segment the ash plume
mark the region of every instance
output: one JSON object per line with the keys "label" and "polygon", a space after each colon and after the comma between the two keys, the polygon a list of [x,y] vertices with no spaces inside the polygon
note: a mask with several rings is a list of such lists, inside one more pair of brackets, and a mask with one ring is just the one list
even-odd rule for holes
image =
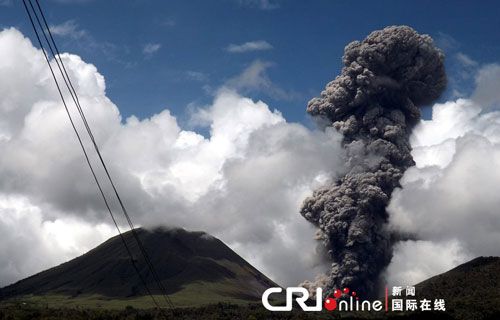
{"label": "ash plume", "polygon": [[306,107],[309,115],[322,117],[343,135],[342,145],[346,150],[346,161],[349,165],[349,171],[334,183],[314,191],[313,195],[305,200],[300,213],[309,221],[318,227],[317,237],[331,262],[331,269],[325,274],[317,276],[316,282],[305,281],[302,285],[311,289],[322,286],[328,296],[333,289],[348,287],[367,297],[375,295],[377,281],[381,272],[389,263],[392,257],[392,247],[395,237],[387,228],[388,215],[386,211],[393,190],[400,186],[399,181],[406,169],[414,165],[409,140],[410,132],[422,116],[419,107],[431,104],[438,99],[444,90],[447,82],[443,53],[435,47],[432,39],[427,35],[421,35],[408,26],[393,26],[370,33],[362,42],[354,41],[346,46],[343,58],[344,66],[340,75],[327,85],[320,98],[313,98]]}

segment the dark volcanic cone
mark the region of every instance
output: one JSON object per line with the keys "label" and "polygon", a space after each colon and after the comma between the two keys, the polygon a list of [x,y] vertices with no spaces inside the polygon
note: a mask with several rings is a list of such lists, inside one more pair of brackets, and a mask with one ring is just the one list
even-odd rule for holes
{"label": "dark volcanic cone", "polygon": [[355,41],[345,47],[342,73],[329,83],[319,98],[311,99],[306,110],[310,115],[323,117],[344,136],[343,143],[351,170],[333,184],[317,190],[303,202],[301,214],[309,221],[318,226],[318,237],[332,262],[330,273],[317,278],[316,283],[305,282],[304,286],[312,288],[322,286],[328,295],[332,289],[348,287],[354,289],[362,295],[369,296],[373,294],[379,274],[392,258],[392,235],[385,227],[388,217],[386,207],[395,188],[400,186],[399,181],[406,169],[414,165],[409,138],[411,130],[421,117],[420,107],[433,103],[445,89],[447,81],[442,52],[434,47],[433,40],[427,35],[421,35],[408,26],[392,26],[372,33],[361,42]]}
{"label": "dark volcanic cone", "polygon": [[[278,286],[261,273],[219,240],[203,232],[191,232],[181,229],[157,229],[153,231],[136,229],[161,280],[169,295],[180,295],[185,304],[199,305],[198,299],[214,301],[224,301],[233,299],[241,301],[260,301],[262,293],[269,287]],[[0,289],[0,299],[6,299],[17,296],[30,295],[44,296],[51,295],[60,295],[75,298],[81,296],[98,295],[115,300],[130,299],[147,295],[145,288],[136,273],[120,238],[116,236],[80,257]],[[127,242],[136,256],[139,269],[153,294],[162,294],[140,254],[130,231],[123,234]],[[186,296],[187,292],[193,296]]]}

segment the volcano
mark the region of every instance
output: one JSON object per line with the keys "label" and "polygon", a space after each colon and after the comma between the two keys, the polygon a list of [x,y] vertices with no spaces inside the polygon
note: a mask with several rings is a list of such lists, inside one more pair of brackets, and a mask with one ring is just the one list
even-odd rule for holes
{"label": "volcano", "polygon": [[[150,230],[140,228],[136,230],[160,279],[168,294],[176,306],[186,306],[222,302],[239,303],[258,302],[266,289],[277,285],[242,258],[221,241],[204,232],[193,232],[182,229],[168,229],[162,228]],[[153,303],[138,275],[134,269],[126,250],[119,236],[115,236],[87,253],[67,262],[0,289],[0,299],[6,301],[20,301],[51,306],[72,306],[114,308],[123,308],[124,304],[142,308],[153,307]],[[131,231],[123,234],[125,240],[130,247],[141,273],[153,295],[158,295],[158,301],[164,301],[160,298],[161,292],[141,255]]]}
{"label": "volcano", "polygon": [[447,306],[447,313],[458,319],[500,319],[500,257],[478,257],[444,273],[430,278],[416,285],[417,294],[423,297],[436,298],[445,298]]}

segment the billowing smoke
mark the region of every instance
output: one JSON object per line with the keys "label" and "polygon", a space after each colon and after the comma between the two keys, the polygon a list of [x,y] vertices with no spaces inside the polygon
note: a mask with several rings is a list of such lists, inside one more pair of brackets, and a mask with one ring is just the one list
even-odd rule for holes
{"label": "billowing smoke", "polygon": [[331,268],[326,274],[318,276],[315,283],[306,281],[303,285],[312,289],[321,286],[329,293],[336,288],[350,287],[366,297],[375,294],[377,281],[381,272],[390,262],[392,255],[392,247],[395,237],[387,228],[388,215],[386,211],[393,190],[400,186],[399,181],[406,169],[414,165],[409,138],[411,130],[421,117],[420,106],[429,105],[439,98],[446,86],[447,80],[445,72],[443,53],[435,47],[432,39],[427,35],[421,35],[408,26],[392,26],[372,33],[361,42],[355,41],[346,46],[343,60],[344,66],[340,75],[327,85],[320,98],[314,98],[308,104],[307,113],[324,118],[343,135],[343,145],[346,150],[346,160],[350,169],[345,175],[331,185],[320,188],[304,201],[301,212],[306,219],[318,227],[317,237],[332,263]]}

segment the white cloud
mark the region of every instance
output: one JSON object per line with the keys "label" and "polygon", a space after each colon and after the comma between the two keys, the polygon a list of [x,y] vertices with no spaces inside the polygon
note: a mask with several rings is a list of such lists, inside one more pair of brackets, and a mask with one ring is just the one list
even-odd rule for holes
{"label": "white cloud", "polygon": [[173,27],[177,24],[176,20],[170,17],[164,19],[159,23],[164,26]]}
{"label": "white cloud", "polygon": [[157,52],[161,48],[161,44],[157,43],[147,43],[143,48],[143,53],[146,55],[151,55]]}
{"label": "white cloud", "polygon": [[250,64],[241,74],[226,81],[225,85],[229,87],[245,93],[262,92],[275,99],[282,100],[292,100],[297,98],[298,94],[294,92],[284,90],[272,82],[267,74],[267,69],[275,65],[271,62],[263,61],[257,59]]}
{"label": "white cloud", "polygon": [[274,47],[267,42],[262,40],[259,41],[256,41],[246,42],[242,44],[236,45],[238,44],[231,44],[225,49],[229,52],[234,53],[242,53],[252,51],[257,51],[268,50],[273,48]]}
{"label": "white cloud", "polygon": [[63,4],[67,4],[82,3],[86,3],[96,1],[94,0],[54,0],[52,1],[58,2]]}
{"label": "white cloud", "polygon": [[205,82],[207,81],[209,77],[208,74],[202,72],[189,70],[187,72],[186,70],[186,75],[187,79],[196,81],[201,82]]}
{"label": "white cloud", "polygon": [[476,77],[476,89],[473,94],[472,99],[478,103],[485,107],[500,107],[500,65],[496,64],[490,64],[481,68],[478,73]]}
{"label": "white cloud", "polygon": [[470,97],[472,93],[474,76],[477,74],[481,64],[474,60],[464,53],[460,52],[452,55],[450,54],[451,60],[450,58],[448,71],[449,81],[448,86],[453,95],[448,99],[452,100],[458,98]]}
{"label": "white cloud", "polygon": [[258,9],[263,10],[272,10],[277,9],[281,6],[276,2],[278,1],[268,0],[237,0],[240,5]]}
{"label": "white cloud", "polygon": [[439,48],[445,52],[450,52],[454,51],[460,47],[460,44],[455,38],[448,34],[442,32],[438,32],[433,38],[438,48]]}
{"label": "white cloud", "polygon": [[[284,285],[294,285],[315,275],[315,254],[314,228],[299,215],[301,200],[328,178],[342,170],[340,135],[335,132],[312,131],[299,124],[288,123],[278,110],[271,110],[267,104],[243,97],[233,89],[223,88],[216,93],[213,103],[195,112],[211,129],[208,137],[180,127],[175,117],[165,110],[149,118],[140,120],[133,116],[123,121],[118,109],[105,95],[105,82],[94,66],[86,63],[77,56],[64,53],[63,58],[102,153],[136,224],[149,226],[163,224],[207,231],[225,241],[257,267]],[[109,218],[90,175],[57,93],[42,55],[18,30],[10,29],[0,32],[0,151],[0,243],[0,284],[5,284],[82,253],[112,233]],[[14,243],[30,254],[14,255],[11,250]],[[89,139],[84,139],[85,144],[91,151]],[[90,242],[81,239],[85,236],[94,239]],[[93,155],[90,160],[96,164],[97,160]],[[102,178],[103,172],[98,169],[97,174]],[[81,133],[84,128],[78,123]]]}
{"label": "white cloud", "polygon": [[259,60],[255,60],[239,75],[227,81],[227,85],[234,88],[239,90],[246,89],[258,90],[264,88],[268,88],[272,85],[270,80],[266,73],[266,69],[274,65],[273,63]]}
{"label": "white cloud", "polygon": [[44,218],[41,208],[32,204],[26,197],[0,194],[0,228],[2,232],[0,244],[0,256],[3,260],[0,264],[0,286],[5,285],[17,280],[62,263],[91,249],[115,234],[115,230],[110,226],[104,223],[89,223],[76,217],[66,217],[53,220]]}
{"label": "white cloud", "polygon": [[68,20],[61,24],[57,25],[52,25],[50,26],[50,30],[53,35],[66,36],[68,36],[74,39],[80,39],[89,35],[87,33],[86,31],[79,28],[78,24],[73,20]]}
{"label": "white cloud", "polygon": [[396,246],[394,257],[387,271],[388,282],[395,283],[406,278],[414,283],[441,272],[480,255],[500,255],[500,217],[498,213],[500,202],[497,191],[500,184],[500,113],[489,107],[496,101],[496,86],[490,86],[490,82],[496,81],[496,70],[500,70],[499,65],[490,65],[480,68],[474,99],[460,99],[433,106],[433,119],[421,122],[414,131],[411,140],[416,166],[407,170],[401,182],[402,188],[394,191],[389,208],[391,227],[420,240],[401,242]]}
{"label": "white cloud", "polygon": [[437,274],[445,272],[462,263],[466,262],[468,257],[463,254],[459,242],[455,240],[450,240],[441,242],[423,241],[415,241],[411,240],[395,244],[393,260],[385,272],[385,276],[388,282],[386,283],[389,287],[398,286],[414,285]]}
{"label": "white cloud", "polygon": [[[95,53],[97,52],[101,54],[110,61],[119,63],[126,66],[130,66],[131,63],[123,60],[122,61],[125,49],[106,41],[101,41],[97,39],[87,30],[80,27],[75,20],[68,20],[60,24],[50,26],[51,33],[58,36],[65,37],[70,40],[74,46],[78,47],[83,51]],[[73,3],[75,0],[67,0],[67,3]],[[87,2],[86,0],[76,1],[77,2]]]}
{"label": "white cloud", "polygon": [[464,67],[476,67],[478,64],[478,62],[472,59],[467,55],[463,53],[460,52],[456,54],[456,58],[461,62]]}

